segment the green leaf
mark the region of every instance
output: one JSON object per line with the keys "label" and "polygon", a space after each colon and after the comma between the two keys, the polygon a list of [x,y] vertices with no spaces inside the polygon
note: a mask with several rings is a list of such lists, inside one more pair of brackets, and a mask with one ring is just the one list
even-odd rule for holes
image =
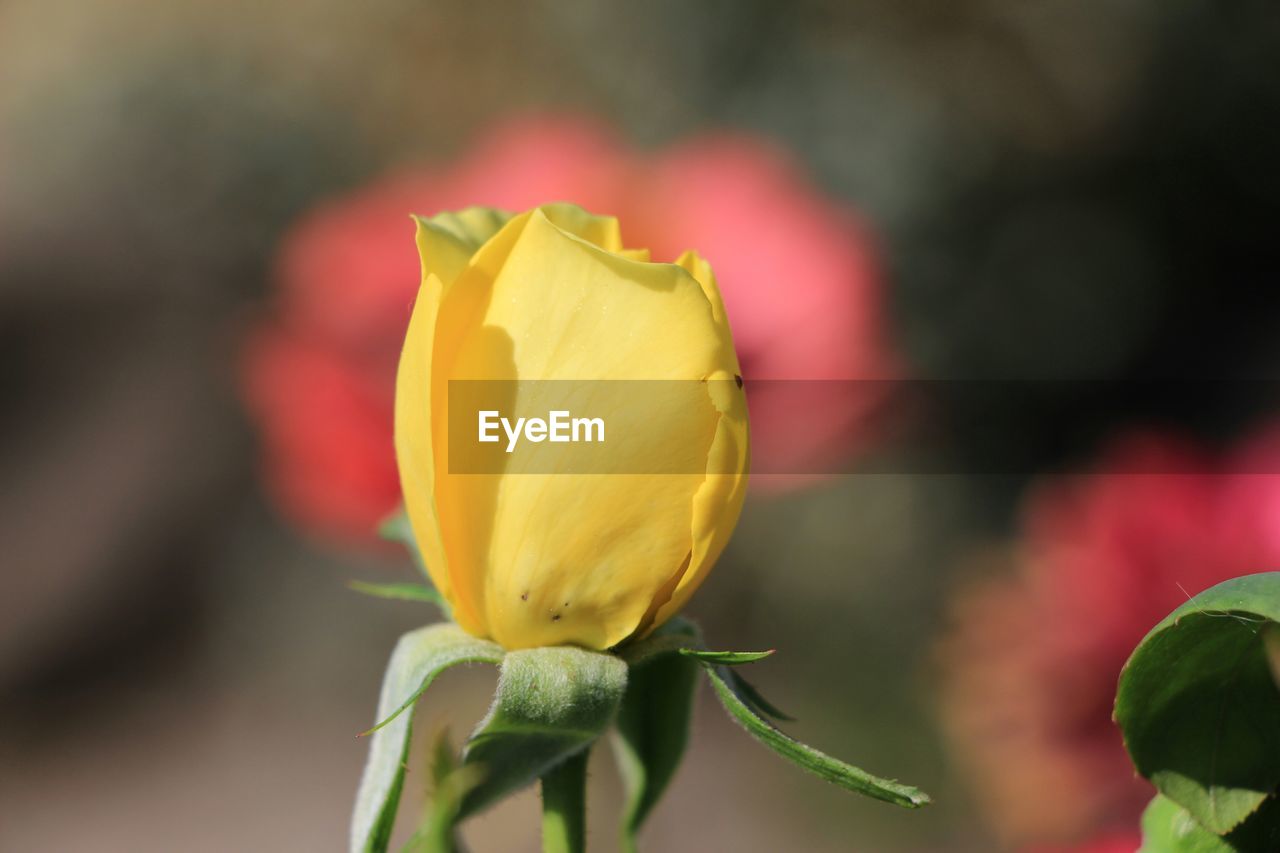
{"label": "green leaf", "polygon": [[728,671],[704,662],[703,666],[721,703],[734,719],[742,725],[750,735],[782,757],[802,768],[828,781],[855,792],[880,800],[909,808],[916,808],[929,803],[931,798],[916,788],[874,776],[860,769],[825,754],[786,735],[744,703],[727,682]]}
{"label": "green leaf", "polygon": [[358,791],[351,825],[350,850],[378,853],[387,849],[402,788],[411,737],[412,714],[400,714],[413,704],[440,672],[458,664],[472,662],[499,663],[504,653],[496,644],[472,637],[450,622],[412,631],[401,638],[391,656],[384,678],[378,703],[377,718],[383,721],[371,738],[369,754]]}
{"label": "green leaf", "polygon": [[1205,829],[1180,806],[1158,793],[1142,814],[1142,827],[1143,843],[1139,853],[1232,853],[1233,849],[1223,838]]}
{"label": "green leaf", "polygon": [[374,583],[353,580],[348,582],[347,586],[354,591],[377,598],[412,601],[430,603],[443,608],[447,606],[443,598],[435,588],[427,585],[410,583],[390,583],[386,584]]}
{"label": "green leaf", "polygon": [[678,654],[708,663],[720,665],[737,665],[755,662],[771,656],[776,650],[756,652],[711,651],[693,648],[681,648]]}
{"label": "green leaf", "polygon": [[467,744],[463,756],[464,766],[480,765],[485,771],[484,780],[465,796],[458,816],[464,819],[539,778],[556,765],[591,745],[614,720],[628,681],[626,664],[614,655],[565,646],[511,651],[504,657],[494,704]]}
{"label": "green leaf", "polygon": [[1235,830],[1224,836],[1219,836],[1200,825],[1185,809],[1166,797],[1157,794],[1144,812],[1142,819],[1143,842],[1139,853],[1271,853],[1280,848],[1280,824],[1276,820],[1280,805],[1275,798],[1269,798],[1256,813]]}
{"label": "green leaf", "polygon": [[1280,695],[1270,665],[1266,635],[1275,632],[1280,618],[1280,572],[1244,576],[1213,587],[1184,604],[1159,623],[1137,647],[1121,674],[1114,713],[1138,772],[1152,781],[1164,796],[1186,809],[1201,826],[1222,836],[1243,822],[1280,786]]}
{"label": "green leaf", "polygon": [[622,848],[626,851],[635,851],[639,829],[664,792],[679,765],[687,744],[698,668],[697,662],[677,654],[666,654],[648,660],[631,668],[626,693],[618,717],[613,746],[625,793],[625,804],[622,822]]}

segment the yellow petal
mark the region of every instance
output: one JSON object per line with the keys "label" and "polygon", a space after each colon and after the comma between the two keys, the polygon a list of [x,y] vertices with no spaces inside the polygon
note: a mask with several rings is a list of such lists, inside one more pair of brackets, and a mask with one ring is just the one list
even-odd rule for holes
{"label": "yellow petal", "polygon": [[[693,547],[689,566],[678,578],[669,598],[656,600],[651,618],[640,629],[647,634],[681,610],[709,573],[725,547],[736,524],[745,498],[749,474],[749,440],[748,417],[737,360],[734,354],[731,369],[716,373],[708,382],[714,405],[721,416],[717,423],[715,438],[707,458],[706,477],[694,497],[692,521]],[[730,354],[734,352],[722,298],[710,265],[694,251],[686,251],[676,262],[699,282],[711,306],[717,326]]]}
{"label": "yellow petal", "polygon": [[[643,632],[649,632],[680,611],[705,579],[723,551],[738,520],[746,494],[749,466],[749,444],[745,400],[740,398],[721,412],[712,446],[708,454],[706,477],[695,494],[692,506],[692,536],[693,544],[689,566],[679,577],[668,600],[656,602],[657,606],[650,624],[640,626]],[[718,378],[720,387],[728,388],[731,381],[722,373]]]}
{"label": "yellow petal", "polygon": [[[729,337],[728,322],[723,300],[710,264],[694,250],[687,250],[677,259],[676,264],[687,271],[698,283],[712,308],[712,315],[720,333]],[[736,366],[736,353],[733,360]],[[732,351],[731,337],[729,347]]]}
{"label": "yellow petal", "polygon": [[[437,475],[437,502],[450,571],[460,601],[471,601],[492,637],[508,648],[573,643],[595,648],[613,646],[638,628],[657,594],[709,547],[696,541],[690,519],[723,416],[705,390],[685,404],[654,413],[644,452],[679,459],[671,468],[691,474],[601,475],[508,472],[504,475]],[[699,379],[737,372],[731,342],[699,283],[680,266],[640,263],[612,254],[539,210],[512,219],[449,288],[440,309],[441,334],[435,345],[434,392],[443,394],[448,379]],[[582,401],[583,407],[617,405],[617,394]],[[436,469],[447,464],[447,442],[437,441]],[[594,412],[608,422],[620,412]],[[440,436],[447,416],[432,424]],[[595,235],[610,245],[607,231]]]}
{"label": "yellow petal", "polygon": [[[396,443],[408,511],[430,572],[464,629],[512,648],[570,643],[601,649],[660,624],[684,604],[720,553],[741,507],[746,480],[747,426],[736,361],[720,295],[707,262],[688,252],[675,265],[649,264],[647,250],[624,250],[617,221],[559,203],[513,217],[499,211],[475,209],[418,221],[424,279],[406,341],[397,384]],[[659,397],[620,393],[610,384],[575,386],[574,404],[632,435],[632,442],[611,446],[610,462],[620,471],[648,470],[657,458],[678,474],[606,474],[550,473],[537,449],[511,455],[502,474],[450,473],[448,391],[452,380],[677,379]],[[513,383],[503,411],[560,407],[554,392],[536,383]]]}
{"label": "yellow petal", "polygon": [[439,310],[446,284],[453,282],[475,253],[511,216],[506,212],[478,207],[428,218],[415,216],[417,227],[416,239],[422,268],[422,282],[416,299],[398,369],[395,402],[395,448],[406,509],[431,580],[451,604],[459,624],[472,633],[483,634],[483,624],[472,609],[458,601],[449,572],[449,561],[443,543],[435,500],[436,469],[433,442],[431,373]]}
{"label": "yellow petal", "polygon": [[428,572],[438,590],[453,606],[454,616],[465,631],[483,634],[483,626],[471,610],[458,606],[449,573],[448,560],[444,549],[435,499],[435,466],[432,444],[430,358],[443,286],[435,274],[429,274],[420,287],[411,317],[397,374],[395,402],[395,450],[406,510]]}

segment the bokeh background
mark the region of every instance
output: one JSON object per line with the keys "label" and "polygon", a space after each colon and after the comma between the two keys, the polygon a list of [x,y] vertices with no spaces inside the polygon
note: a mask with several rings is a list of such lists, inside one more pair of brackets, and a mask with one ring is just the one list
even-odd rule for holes
{"label": "bokeh background", "polygon": [[[1234,574],[1280,567],[1280,490],[1272,379],[1280,366],[1280,79],[1280,13],[1268,2],[708,2],[479,4],[454,0],[268,0],[178,4],[144,0],[10,0],[0,8],[0,557],[0,850],[341,850],[382,666],[396,636],[430,617],[421,605],[363,599],[344,588],[349,578],[410,580],[406,559],[364,533],[388,501],[388,382],[414,281],[406,212],[555,193],[623,217],[623,235],[668,253],[693,243],[718,267],[750,378],[930,379],[929,418],[966,425],[930,475],[897,463],[914,449],[864,426],[859,408],[831,401],[824,451],[873,472],[759,484],[728,552],[690,609],[720,648],[779,647],[752,680],[797,718],[796,735],[869,769],[925,787],[937,803],[914,814],[847,795],[780,763],[729,723],[703,694],[687,762],[644,836],[649,850],[846,851],[1130,850],[1145,789],[1132,778],[1107,717],[1116,670],[1142,632],[1187,595]],[[449,724],[461,736],[483,710],[493,674],[479,669],[447,675],[420,710],[420,733]],[[536,850],[536,800],[530,793],[466,827],[473,850]],[[592,849],[613,850],[618,790],[604,749],[592,772]],[[425,793],[412,773],[401,824],[410,825]],[[1018,464],[982,470],[994,447]]]}

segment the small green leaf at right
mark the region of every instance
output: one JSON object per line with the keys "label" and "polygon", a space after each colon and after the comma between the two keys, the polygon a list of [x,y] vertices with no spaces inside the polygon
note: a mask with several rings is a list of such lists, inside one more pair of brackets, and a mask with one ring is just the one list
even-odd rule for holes
{"label": "small green leaf at right", "polygon": [[1256,813],[1235,830],[1225,836],[1216,835],[1198,823],[1187,810],[1158,793],[1141,816],[1143,841],[1139,853],[1273,853],[1280,848],[1280,825],[1277,820],[1280,804],[1274,797],[1268,798]]}
{"label": "small green leaf at right", "polygon": [[1226,835],[1244,822],[1280,787],[1280,694],[1273,676],[1266,635],[1280,629],[1280,571],[1234,578],[1197,595],[1161,621],[1136,648],[1120,675],[1114,714],[1138,773],[1151,780],[1163,795],[1187,810],[1197,822],[1216,835]]}

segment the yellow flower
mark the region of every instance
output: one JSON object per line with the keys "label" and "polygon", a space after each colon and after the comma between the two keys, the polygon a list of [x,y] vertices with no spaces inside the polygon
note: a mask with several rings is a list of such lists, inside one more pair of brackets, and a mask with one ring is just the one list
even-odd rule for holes
{"label": "yellow flower", "polygon": [[[678,611],[704,579],[729,538],[741,508],[747,479],[748,425],[737,360],[720,295],[709,265],[692,251],[673,264],[649,263],[647,251],[623,249],[617,220],[558,203],[515,215],[480,207],[416,220],[423,274],[396,378],[395,445],[406,508],[429,573],[464,630],[511,648],[569,644],[600,650],[651,631]],[[647,412],[643,440],[633,446],[632,473],[557,472],[532,467],[531,457],[514,454],[500,474],[450,471],[449,380],[520,380],[589,380],[679,380],[697,392],[683,405]],[[614,396],[596,395],[592,415],[635,419]],[[665,459],[677,460],[671,473],[655,473]],[[476,439],[454,434],[455,443]]]}

